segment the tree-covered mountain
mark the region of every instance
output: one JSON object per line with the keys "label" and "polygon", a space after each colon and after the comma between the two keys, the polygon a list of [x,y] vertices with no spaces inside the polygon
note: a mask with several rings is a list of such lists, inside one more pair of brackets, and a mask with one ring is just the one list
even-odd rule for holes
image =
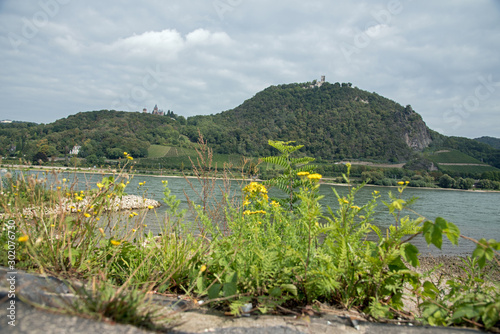
{"label": "tree-covered mountain", "polygon": [[237,107],[213,116],[198,116],[189,118],[186,133],[192,140],[197,136],[197,128],[201,128],[206,140],[220,153],[237,153],[247,155],[270,155],[270,149],[267,143],[268,139],[292,141],[305,145],[306,153],[312,156],[333,160],[367,158],[372,159],[398,161],[408,159],[413,151],[425,149],[432,141],[431,134],[419,114],[415,113],[410,106],[404,107],[377,94],[364,91],[347,84],[335,84],[325,83],[319,87],[310,88],[310,84],[293,84],[269,87]]}
{"label": "tree-covered mountain", "polygon": [[189,146],[196,142],[199,130],[216,153],[237,154],[248,156],[267,156],[273,154],[267,140],[294,141],[305,146],[301,153],[325,160],[336,161],[346,159],[367,159],[396,162],[404,162],[416,157],[419,151],[429,148],[435,150],[441,148],[455,149],[500,168],[500,151],[480,142],[465,138],[443,136],[429,129],[420,116],[409,105],[405,107],[380,95],[361,90],[348,83],[331,84],[326,82],[319,85],[309,83],[272,86],[260,92],[234,109],[208,116],[183,117],[172,114],[164,116],[136,112],[110,111],[106,110],[78,113],[49,124],[20,123],[0,124],[0,155],[23,157],[30,160],[40,157],[66,156],[74,146],[81,146],[79,155],[83,157],[91,156],[113,158],[122,157],[124,150],[136,157],[145,157],[150,145]]}
{"label": "tree-covered mountain", "polygon": [[483,137],[473,139],[475,140],[482,143],[486,144],[496,149],[499,149],[500,151],[500,139],[498,138],[491,137],[487,136],[483,136]]}

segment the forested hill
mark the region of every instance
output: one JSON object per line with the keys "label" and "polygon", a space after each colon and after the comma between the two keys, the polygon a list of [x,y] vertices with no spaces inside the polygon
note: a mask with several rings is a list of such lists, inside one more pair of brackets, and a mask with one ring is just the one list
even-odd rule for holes
{"label": "forested hill", "polygon": [[482,137],[473,139],[475,140],[482,143],[486,144],[496,149],[500,149],[500,139],[498,138],[497,138],[485,136]]}
{"label": "forested hill", "polygon": [[397,161],[407,159],[414,150],[421,150],[427,147],[432,141],[431,133],[420,116],[409,106],[404,107],[377,94],[364,91],[347,84],[335,84],[325,83],[319,87],[310,88],[311,83],[272,86],[264,90],[234,109],[212,116],[199,116],[188,118],[187,132],[192,140],[196,135],[195,128],[200,128],[205,137],[218,153],[237,153],[257,156],[270,154],[268,139],[279,140],[292,140],[304,145],[308,155],[329,159],[366,158]]}
{"label": "forested hill", "polygon": [[80,156],[85,157],[90,155],[103,156],[113,159],[123,157],[124,150],[136,157],[143,157],[147,155],[150,144],[169,145],[177,145],[184,140],[188,141],[186,137],[180,135],[178,129],[184,126],[186,122],[185,117],[174,115],[170,117],[134,112],[99,110],[101,111],[81,112],[59,120],[53,123],[47,124],[20,123],[4,124],[0,125],[0,155],[6,156],[13,151],[20,152],[28,158],[41,151],[50,157],[67,154],[75,146],[81,146]]}
{"label": "forested hill", "polygon": [[24,157],[28,160],[39,161],[40,156],[51,157],[66,156],[74,146],[81,146],[79,156],[84,158],[92,155],[114,159],[123,156],[124,150],[136,157],[147,157],[150,145],[191,147],[197,141],[199,130],[216,153],[235,154],[258,157],[275,154],[267,143],[269,139],[275,140],[294,141],[305,146],[300,152],[307,155],[332,161],[347,159],[369,159],[396,162],[408,161],[421,150],[455,149],[500,168],[500,151],[480,142],[465,138],[444,136],[427,128],[421,117],[409,105],[405,107],[382,96],[359,89],[349,84],[331,84],[326,82],[321,85],[307,83],[272,86],[262,91],[235,108],[215,115],[185,118],[171,113],[167,116],[109,110],[81,112],[49,124],[20,123],[0,124],[0,156]]}

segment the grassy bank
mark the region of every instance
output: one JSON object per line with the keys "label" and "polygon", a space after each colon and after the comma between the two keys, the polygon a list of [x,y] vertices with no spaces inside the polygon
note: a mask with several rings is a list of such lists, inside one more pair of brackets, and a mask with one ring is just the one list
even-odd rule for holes
{"label": "grassy bank", "polygon": [[[231,181],[234,177],[228,169],[216,171],[212,166],[212,153],[206,145],[200,145],[199,159],[192,167],[194,177],[186,181],[201,185],[194,198],[187,198],[193,218],[187,219],[186,210],[180,210],[180,200],[171,194],[167,181],[163,180],[163,201],[167,209],[165,216],[157,216],[161,234],[145,233],[144,213],[118,211],[105,215],[106,209],[125,193],[130,172],[127,164],[113,176],[106,176],[91,190],[77,192],[63,180],[55,180],[53,189],[42,188],[43,180],[2,180],[1,207],[10,219],[3,219],[2,245],[15,247],[14,260],[9,252],[0,255],[1,266],[30,270],[88,282],[80,292],[81,303],[69,306],[73,311],[151,328],[155,326],[155,310],[145,310],[140,303],[151,293],[180,294],[214,308],[238,315],[244,312],[276,313],[289,311],[299,313],[318,302],[360,311],[371,319],[380,321],[403,316],[433,325],[468,325],[483,328],[497,328],[500,306],[499,287],[488,279],[485,269],[487,262],[497,263],[500,244],[493,240],[474,241],[478,246],[468,267],[473,280],[455,280],[447,286],[440,287],[413,268],[420,267],[419,250],[410,243],[415,238],[422,238],[440,249],[444,236],[455,244],[464,237],[453,224],[440,217],[433,222],[420,218],[412,219],[405,212],[415,200],[404,197],[408,182],[400,181],[396,193],[391,195],[389,203],[380,203],[380,193],[374,190],[368,203],[360,203],[355,195],[365,185],[350,186],[350,164],[343,177],[350,190],[346,196],[337,195],[339,209],[334,211],[319,204],[318,188],[322,175],[316,173],[309,159],[295,158],[293,153],[299,148],[288,143],[272,142],[282,155],[267,158],[267,163],[278,165],[282,174],[264,183],[246,181],[239,196],[232,192]],[[378,205],[386,205],[394,220],[386,234],[371,224],[374,208]],[[49,203],[56,203],[67,194],[81,204],[73,214],[63,210],[46,214],[41,211]],[[404,295],[420,296],[421,300],[416,314],[404,311]],[[287,196],[283,199],[268,198],[269,187],[281,189]],[[30,218],[22,213],[27,202],[36,213]],[[116,304],[130,306],[120,312],[109,312]],[[377,235],[376,241],[367,241],[367,235],[374,231]],[[215,180],[222,176],[222,186],[216,186]],[[124,154],[130,164],[134,158]]]}

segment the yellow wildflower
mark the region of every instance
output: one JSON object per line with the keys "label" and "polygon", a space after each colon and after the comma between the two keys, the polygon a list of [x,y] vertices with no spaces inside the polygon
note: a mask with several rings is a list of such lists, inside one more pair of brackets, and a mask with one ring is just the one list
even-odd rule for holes
{"label": "yellow wildflower", "polygon": [[409,184],[411,182],[409,181],[405,181],[405,184]]}
{"label": "yellow wildflower", "polygon": [[131,156],[127,156],[127,159],[132,160],[133,160],[133,157]]}
{"label": "yellow wildflower", "polygon": [[350,202],[346,199],[344,198],[340,198],[338,200],[340,205],[341,204],[347,204]]}
{"label": "yellow wildflower", "polygon": [[261,213],[262,214],[266,214],[266,211],[262,210],[253,211],[247,210],[246,210],[242,213],[245,215],[249,215]]}
{"label": "yellow wildflower", "polygon": [[247,206],[251,204],[251,202],[247,200],[246,199],[243,203],[243,206]]}
{"label": "yellow wildflower", "polygon": [[110,241],[112,245],[117,246],[118,246],[122,243],[121,242],[116,240],[112,240]]}
{"label": "yellow wildflower", "polygon": [[77,209],[77,212],[81,212],[81,209]]}
{"label": "yellow wildflower", "polygon": [[52,224],[49,226],[54,227],[55,227],[55,224]]}
{"label": "yellow wildflower", "polygon": [[28,235],[24,235],[18,238],[18,242],[25,242],[29,240],[29,236]]}
{"label": "yellow wildflower", "polygon": [[360,210],[362,209],[358,206],[354,206],[356,205],[352,206],[351,205],[351,209],[354,209],[359,211]]}
{"label": "yellow wildflower", "polygon": [[133,215],[136,216],[138,215],[136,212],[132,212]]}
{"label": "yellow wildflower", "polygon": [[150,205],[146,208],[150,209],[154,209],[154,206]]}
{"label": "yellow wildflower", "polygon": [[310,174],[311,173],[304,171],[300,171],[302,172],[298,172],[297,175],[298,176],[306,176]]}
{"label": "yellow wildflower", "polygon": [[88,213],[84,213],[84,216],[88,218],[92,216]]}
{"label": "yellow wildflower", "polygon": [[376,195],[380,194],[379,193],[379,191],[375,190],[373,193]]}
{"label": "yellow wildflower", "polygon": [[97,183],[97,186],[99,189],[103,187],[104,185],[101,183]]}
{"label": "yellow wildflower", "polygon": [[123,153],[125,156],[129,154],[127,152],[123,152]]}
{"label": "yellow wildflower", "polygon": [[57,190],[61,190],[61,187],[59,186],[58,185]]}
{"label": "yellow wildflower", "polygon": [[135,233],[136,231],[136,229],[131,229],[133,230],[131,231]]}
{"label": "yellow wildflower", "polygon": [[322,177],[322,175],[317,173],[313,174],[311,174],[307,176],[309,178],[307,179],[313,180],[317,180],[319,181]]}
{"label": "yellow wildflower", "polygon": [[96,220],[99,221],[101,219],[98,217],[96,217]]}
{"label": "yellow wildflower", "polygon": [[62,181],[65,182],[68,180],[65,178],[64,177]]}
{"label": "yellow wildflower", "polygon": [[271,205],[274,207],[278,207],[281,205],[279,203],[273,200],[272,202],[271,200]]}
{"label": "yellow wildflower", "polygon": [[133,214],[129,214],[129,217],[132,218],[135,216]]}
{"label": "yellow wildflower", "polygon": [[200,268],[200,272],[202,272],[206,271],[207,268],[206,265],[202,265]]}
{"label": "yellow wildflower", "polygon": [[404,181],[400,181],[396,184],[400,185],[404,185],[406,183]]}

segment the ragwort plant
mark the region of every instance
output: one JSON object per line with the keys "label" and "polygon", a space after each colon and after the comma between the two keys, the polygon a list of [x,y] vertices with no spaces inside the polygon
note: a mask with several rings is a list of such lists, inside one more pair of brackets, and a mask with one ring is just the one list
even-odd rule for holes
{"label": "ragwort plant", "polygon": [[[355,195],[363,185],[351,189],[347,198],[336,194],[340,208],[335,212],[329,208],[330,217],[325,217],[319,201],[318,188],[321,175],[309,173],[304,165],[294,176],[288,168],[285,183],[299,186],[283,207],[278,201],[269,201],[267,188],[262,184],[253,182],[244,187],[243,209],[228,210],[230,234],[224,235],[216,228],[212,230],[211,248],[206,260],[206,269],[198,279],[196,291],[212,300],[233,300],[228,304],[233,313],[239,313],[242,305],[250,303],[262,311],[281,309],[287,305],[306,305],[317,299],[337,303],[347,308],[355,307],[369,312],[376,317],[389,317],[391,308],[398,309],[402,308],[401,298],[405,281],[416,279],[416,275],[403,264],[403,259],[415,263],[417,254],[412,246],[400,240],[404,236],[419,233],[421,220],[411,220],[407,217],[400,219],[396,216],[400,226],[392,229],[385,236],[374,226],[369,223],[378,197],[375,192],[372,201],[360,207],[355,204]],[[284,160],[291,161],[290,153],[296,150],[288,143],[284,143],[288,148],[282,154]],[[381,238],[378,242],[367,241],[366,237],[374,229]],[[396,206],[397,211],[404,208]]]}
{"label": "ragwort plant", "polygon": [[[407,266],[419,267],[419,250],[409,241],[422,234],[428,243],[440,248],[442,235],[446,235],[455,245],[460,234],[455,225],[439,217],[435,222],[426,221],[424,217],[413,218],[402,213],[410,208],[415,199],[404,199],[402,195],[408,183],[398,182],[398,196],[390,195],[390,201],[385,203],[394,220],[394,224],[384,231],[372,224],[374,210],[380,197],[379,191],[373,191],[371,200],[363,205],[356,202],[356,193],[365,186],[349,187],[348,195],[342,196],[333,190],[340,206],[335,210],[328,208],[326,216],[319,202],[321,198],[317,192],[320,175],[301,170],[295,174],[301,186],[294,191],[293,211],[289,211],[289,200],[284,207],[275,201],[269,202],[268,188],[254,181],[243,188],[243,208],[239,210],[233,209],[228,214],[230,233],[225,235],[214,229],[212,233],[211,247],[198,278],[196,292],[227,307],[235,314],[241,313],[245,304],[252,303],[253,309],[265,312],[276,309],[285,311],[287,306],[304,306],[315,301],[325,301],[348,309],[354,308],[364,312],[377,319],[387,319],[402,315],[405,286],[412,288],[412,294],[418,294],[420,289],[429,295],[429,284],[420,285],[420,275]],[[480,243],[484,249],[475,252],[476,257],[481,255],[483,260],[492,258],[492,249],[499,245]],[[440,323],[429,318],[436,310],[428,307],[432,302],[423,303],[425,321],[433,324]],[[497,306],[492,299],[483,307],[485,316],[491,315]],[[350,184],[349,175],[351,165],[347,164],[346,183]],[[367,239],[370,233],[375,233],[376,238]],[[291,173],[287,178],[292,179]]]}

